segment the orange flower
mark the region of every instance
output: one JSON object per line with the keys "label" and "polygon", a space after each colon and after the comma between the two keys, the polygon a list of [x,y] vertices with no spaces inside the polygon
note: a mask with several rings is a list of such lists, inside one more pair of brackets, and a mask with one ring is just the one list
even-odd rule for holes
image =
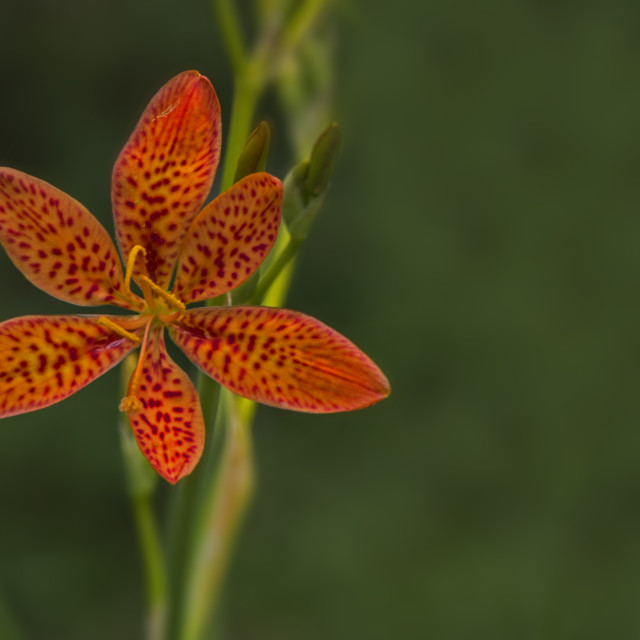
{"label": "orange flower", "polygon": [[[192,471],[201,456],[204,440],[204,422],[197,393],[188,376],[169,358],[164,341],[164,329],[195,365],[226,387],[255,401],[287,409],[321,413],[356,409],[375,403],[389,393],[388,382],[376,365],[347,339],[315,319],[293,311],[249,306],[186,309],[186,305],[224,294],[242,283],[257,269],[274,244],[280,221],[282,186],[278,179],[265,173],[250,174],[200,210],[211,188],[219,159],[221,130],[219,101],[209,81],[194,70],[175,76],[152,99],[116,162],[112,179],[112,200],[118,243],[127,263],[124,273],[114,243],[99,222],[77,201],[47,183],[12,169],[0,168],[0,242],[18,269],[34,284],[54,297],[82,306],[110,304],[135,312],[132,316],[113,315],[29,316],[0,322],[0,418],[45,407],[70,396],[119,362],[138,345],[142,349],[120,409],[126,412],[140,448],[156,471],[173,484]],[[141,297],[130,290],[132,278],[141,291]]]}

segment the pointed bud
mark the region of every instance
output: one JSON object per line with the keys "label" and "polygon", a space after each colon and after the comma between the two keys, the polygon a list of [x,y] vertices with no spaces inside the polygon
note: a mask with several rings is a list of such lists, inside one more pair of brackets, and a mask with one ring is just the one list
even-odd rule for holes
{"label": "pointed bud", "polygon": [[310,158],[300,163],[292,169],[285,179],[284,184],[284,194],[282,208],[282,216],[292,237],[298,240],[303,240],[308,234],[310,226],[321,205],[334,168],[339,142],[339,132],[337,123],[333,123],[320,135],[313,147]]}
{"label": "pointed bud", "polygon": [[244,148],[239,157],[234,179],[234,183],[253,173],[264,171],[266,164],[270,143],[270,131],[269,126],[266,122],[262,121],[250,135]]}
{"label": "pointed bud", "polygon": [[338,124],[334,122],[325,129],[316,141],[313,147],[309,161],[309,168],[304,186],[305,196],[307,200],[320,195],[326,190],[334,169],[339,143],[339,131]]}

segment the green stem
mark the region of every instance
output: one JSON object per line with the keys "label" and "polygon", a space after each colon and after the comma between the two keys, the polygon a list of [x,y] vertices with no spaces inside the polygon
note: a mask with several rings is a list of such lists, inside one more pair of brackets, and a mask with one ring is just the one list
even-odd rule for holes
{"label": "green stem", "polygon": [[181,481],[175,492],[169,522],[170,533],[169,544],[171,563],[172,588],[171,607],[169,617],[167,638],[179,640],[183,637],[179,634],[184,619],[186,606],[186,586],[192,579],[194,548],[196,537],[196,526],[198,515],[202,509],[202,495],[209,484],[217,466],[217,457],[220,446],[220,428],[213,426],[220,396],[220,387],[215,381],[199,373],[198,390],[206,427],[205,448],[201,459],[192,474]]}
{"label": "green stem", "polygon": [[253,493],[254,479],[250,424],[242,420],[237,408],[235,395],[224,390],[224,410],[219,413],[219,421],[227,426],[223,453],[216,474],[203,499],[203,509],[197,524],[197,532],[192,560],[193,574],[186,585],[184,623],[179,636],[180,640],[199,640],[207,624],[212,619],[237,532]]}
{"label": "green stem", "polygon": [[149,494],[132,497],[132,505],[142,552],[145,571],[148,600],[147,633],[149,640],[160,640],[164,634],[166,616],[167,594],[167,583],[162,548]]}
{"label": "green stem", "polygon": [[213,9],[219,23],[219,29],[226,47],[227,52],[231,64],[235,74],[239,74],[245,62],[245,49],[240,24],[234,3],[229,0],[213,0]]}
{"label": "green stem", "polygon": [[326,0],[306,0],[301,5],[288,23],[282,38],[284,46],[283,49],[291,51],[295,48],[304,37],[311,26],[315,21],[320,13],[324,8],[326,4]]}
{"label": "green stem", "polygon": [[285,246],[278,254],[276,258],[272,263],[265,274],[260,280],[251,298],[251,304],[261,304],[264,300],[268,292],[276,280],[291,261],[297,254],[301,245],[301,241],[289,236]]}
{"label": "green stem", "polygon": [[245,145],[263,86],[256,64],[250,64],[245,67],[244,71],[236,76],[235,81],[230,126],[224,160],[221,190],[225,190],[232,186],[238,159]]}

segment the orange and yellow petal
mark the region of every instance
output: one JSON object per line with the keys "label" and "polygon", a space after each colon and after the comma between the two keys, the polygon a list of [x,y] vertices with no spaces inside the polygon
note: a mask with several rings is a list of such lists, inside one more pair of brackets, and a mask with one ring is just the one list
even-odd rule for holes
{"label": "orange and yellow petal", "polygon": [[79,305],[100,305],[108,303],[132,309],[139,308],[135,296],[124,294],[122,268],[115,245],[102,225],[83,205],[48,183],[13,169],[0,168],[0,242],[15,265],[31,282],[54,297]]}
{"label": "orange and yellow petal", "polygon": [[262,307],[229,307],[187,310],[170,329],[172,339],[199,368],[229,389],[252,400],[277,407],[313,413],[326,413],[358,409],[375,403],[387,396],[391,390],[387,379],[374,362],[345,337],[314,318],[292,311]]}
{"label": "orange and yellow petal", "polygon": [[246,177],[221,194],[198,214],[185,238],[178,262],[177,273],[173,293],[186,303],[208,299],[229,291],[243,283],[257,269],[271,249],[277,237],[282,199],[282,184],[278,179],[266,173],[256,173]]}
{"label": "orange and yellow petal", "polygon": [[173,78],[153,97],[115,163],[112,179],[112,202],[118,239],[123,255],[127,256],[135,245],[142,245],[146,251],[145,258],[137,261],[132,276],[146,275],[162,288],[168,287],[183,238],[195,216],[202,206],[211,188],[220,155],[221,130],[220,107],[216,94],[209,80],[195,71],[187,71]]}
{"label": "orange and yellow petal", "polygon": [[141,450],[153,468],[170,483],[175,483],[191,472],[201,457],[205,438],[204,422],[197,392],[189,378],[171,359],[166,350],[162,327],[153,327],[150,332],[144,355],[129,385],[129,396],[124,400],[132,430]]}
{"label": "orange and yellow petal", "polygon": [[[0,418],[35,410],[55,403],[75,393],[114,366],[139,344],[98,323],[99,316],[24,316],[0,323]],[[113,321],[117,321],[117,316],[108,316]]]}

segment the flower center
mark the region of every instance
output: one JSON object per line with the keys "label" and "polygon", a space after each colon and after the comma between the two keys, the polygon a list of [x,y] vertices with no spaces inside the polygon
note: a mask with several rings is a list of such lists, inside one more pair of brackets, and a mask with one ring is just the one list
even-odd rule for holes
{"label": "flower center", "polygon": [[[173,294],[165,290],[157,284],[146,275],[141,275],[136,279],[141,289],[146,303],[146,308],[142,311],[142,315],[146,315],[150,314],[156,316],[163,322],[169,322],[174,319],[177,314],[185,310],[185,306],[183,302]],[[131,293],[131,279],[137,256],[141,253],[144,258],[147,252],[141,245],[135,245],[130,252],[128,257],[124,284],[126,293]]]}
{"label": "flower center", "polygon": [[[134,341],[141,342],[141,346],[136,367],[127,387],[127,396],[120,402],[120,410],[127,413],[138,413],[143,407],[139,395],[140,381],[147,348],[149,334],[152,324],[166,324],[175,320],[186,308],[184,303],[173,294],[165,290],[146,275],[138,275],[136,280],[143,294],[145,306],[138,317],[115,320],[104,317],[99,318],[98,322],[120,335]],[[136,260],[139,255],[146,256],[146,249],[140,245],[135,245],[128,256],[124,284],[125,293],[131,294],[131,280]],[[144,336],[142,340],[134,331],[138,330],[145,325]]]}

